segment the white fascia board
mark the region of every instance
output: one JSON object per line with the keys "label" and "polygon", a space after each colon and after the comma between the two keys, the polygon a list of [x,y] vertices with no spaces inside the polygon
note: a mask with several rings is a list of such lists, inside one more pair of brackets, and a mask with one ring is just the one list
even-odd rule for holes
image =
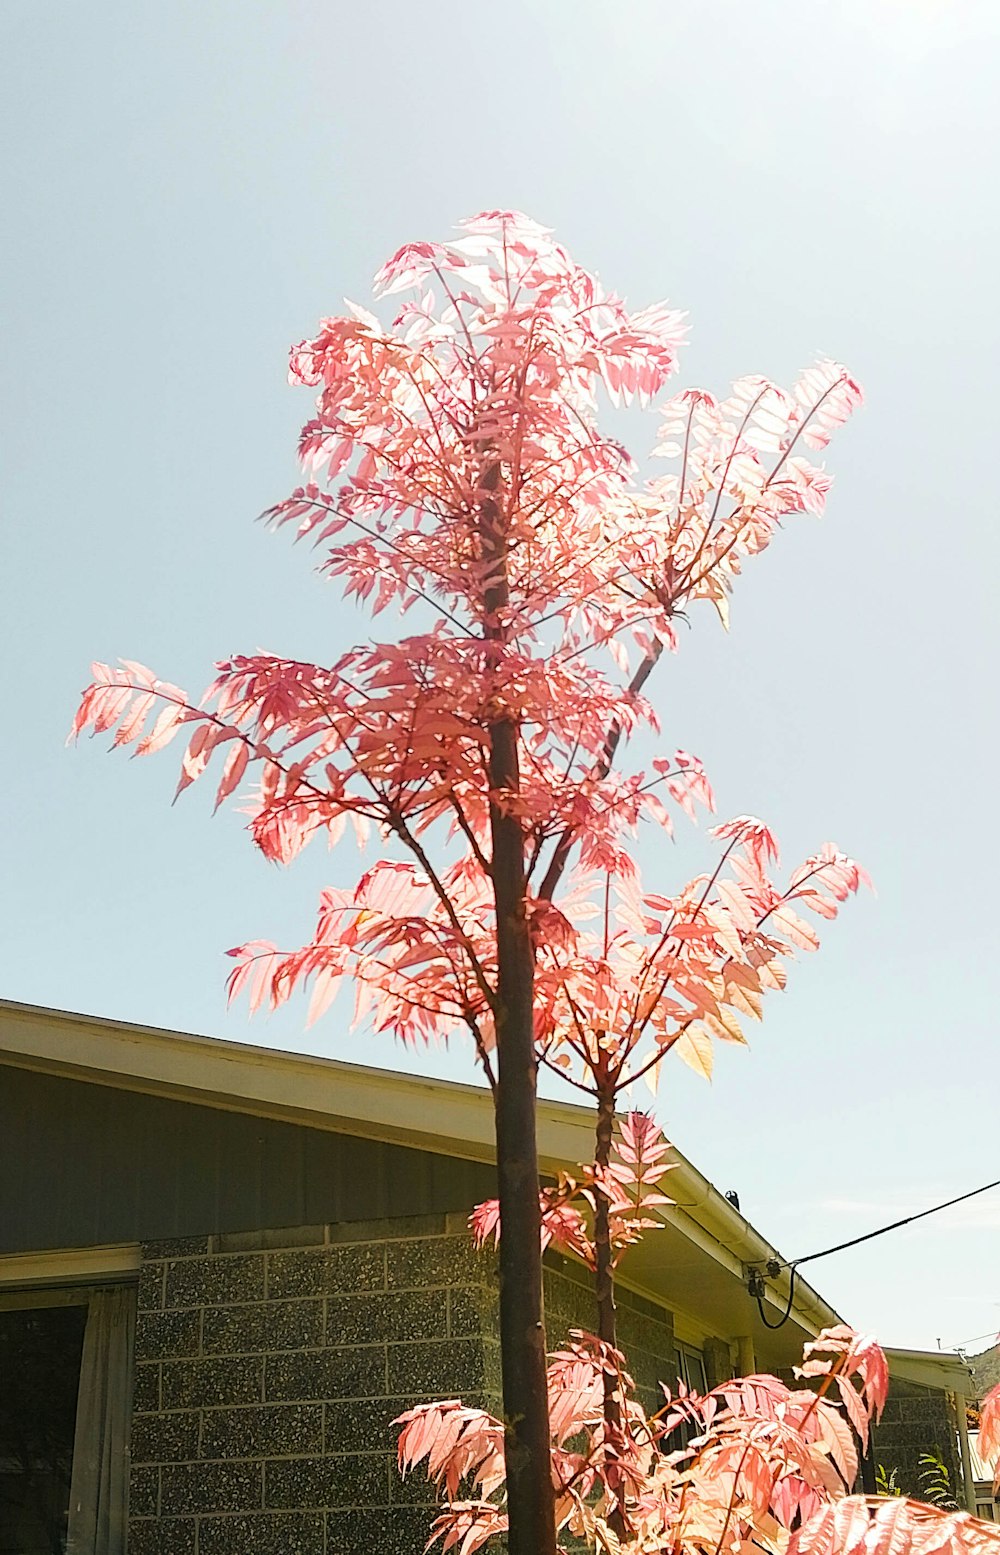
{"label": "white fascia board", "polygon": [[0,1256],[0,1291],[32,1286],[89,1284],[138,1276],[142,1254],[138,1243],[14,1254]]}

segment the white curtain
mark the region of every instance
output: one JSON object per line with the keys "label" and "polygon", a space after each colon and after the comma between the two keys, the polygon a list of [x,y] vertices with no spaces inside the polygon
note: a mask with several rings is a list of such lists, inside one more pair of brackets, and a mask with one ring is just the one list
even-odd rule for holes
{"label": "white curtain", "polygon": [[91,1293],[83,1346],[71,1479],[67,1555],[125,1555],[129,1465],[129,1431],[132,1401],[133,1358],[136,1296],[132,1287],[117,1287]]}

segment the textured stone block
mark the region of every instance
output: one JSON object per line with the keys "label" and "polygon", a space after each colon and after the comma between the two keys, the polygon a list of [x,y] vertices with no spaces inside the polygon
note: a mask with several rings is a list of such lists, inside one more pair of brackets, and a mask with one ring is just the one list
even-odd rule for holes
{"label": "textured stone block", "polygon": [[298,1508],[383,1507],[388,1503],[391,1460],[388,1454],[358,1454],[275,1460],[267,1462],[265,1476],[265,1505],[271,1509]]}
{"label": "textured stone block", "polygon": [[161,1398],[160,1391],[160,1363],[138,1363],[135,1370],[135,1381],[133,1395],[133,1411],[137,1413],[157,1411],[160,1407]]}
{"label": "textured stone block", "polygon": [[[324,1555],[324,1515],[320,1512],[300,1512],[292,1514],[259,1514],[252,1516],[222,1517],[203,1517],[200,1522],[198,1555]],[[360,1547],[353,1555],[362,1555]]]}
{"label": "textured stone block", "polygon": [[[619,1340],[635,1373],[641,1373],[647,1383],[673,1367],[673,1313],[636,1293],[620,1288],[617,1292],[617,1325]],[[566,1338],[572,1328],[594,1329],[594,1293],[581,1269],[560,1253],[546,1252],[543,1272],[546,1325],[552,1345]]]}
{"label": "textured stone block", "polygon": [[161,1483],[161,1510],[163,1515],[212,1512],[254,1512],[262,1507],[263,1465],[259,1462],[205,1462],[163,1467]]}
{"label": "textured stone block", "polygon": [[268,1258],[267,1294],[271,1299],[381,1290],[385,1288],[385,1247],[381,1244],[362,1244],[317,1249],[271,1253]]}
{"label": "textured stone block", "polygon": [[571,1258],[549,1247],[543,1255],[543,1278],[546,1283],[555,1280],[562,1284],[569,1283],[584,1289],[589,1288],[585,1272]]}
{"label": "textured stone block", "polygon": [[929,1392],[924,1398],[910,1398],[901,1400],[901,1420],[934,1425],[940,1430],[947,1432],[950,1426],[950,1413],[944,1394],[934,1395]]}
{"label": "textured stone block", "polygon": [[201,1313],[197,1310],[164,1312],[146,1312],[138,1314],[136,1334],[136,1360],[157,1360],[163,1358],[194,1355],[198,1353],[200,1341]]}
{"label": "textured stone block", "polygon": [[[434,1513],[434,1496],[423,1475],[401,1481],[395,1469],[396,1416],[424,1398],[459,1394],[471,1405],[499,1406],[490,1395],[499,1385],[494,1258],[476,1256],[462,1225],[439,1215],[373,1223],[241,1232],[157,1245],[158,1259],[147,1262],[137,1355],[137,1397],[147,1408],[136,1412],[132,1555],[309,1555],[421,1555]],[[566,1308],[590,1306],[589,1290],[561,1279],[557,1291]]]}
{"label": "textured stone block", "polygon": [[265,1396],[269,1402],[301,1400],[381,1397],[387,1393],[387,1362],[385,1345],[293,1352],[266,1357]]}
{"label": "textured stone block", "polygon": [[164,1275],[166,1266],[164,1262],[153,1261],[143,1263],[140,1272],[137,1296],[138,1310],[158,1310],[164,1307]]}
{"label": "textured stone block", "polygon": [[323,1341],[323,1300],[267,1302],[251,1306],[222,1307],[206,1310],[204,1316],[203,1348],[206,1354],[254,1354],[270,1351],[291,1350],[321,1345]]}
{"label": "textured stone block", "polygon": [[[477,1391],[484,1391],[499,1401],[502,1391],[502,1377],[499,1338],[485,1341],[483,1345],[484,1369],[484,1380]],[[502,1412],[490,1405],[492,1412],[498,1415]]]}
{"label": "textured stone block", "polygon": [[594,1328],[593,1298],[591,1293],[574,1280],[566,1277],[556,1269],[546,1266],[543,1270],[543,1286],[546,1323],[550,1341],[557,1343],[562,1341],[573,1327]]}
{"label": "textured stone block", "polygon": [[663,1382],[675,1390],[676,1386],[676,1365],[632,1351],[627,1354],[629,1366],[637,1388],[647,1400],[655,1400],[654,1410],[660,1408],[664,1401],[662,1390]]}
{"label": "textured stone block", "polygon": [[[618,1306],[629,1308],[652,1318],[658,1322],[672,1326],[672,1314],[660,1304],[638,1293],[619,1286],[616,1295]],[[585,1275],[581,1281],[589,1292],[592,1286]]]}
{"label": "textured stone block", "polygon": [[158,1467],[134,1467],[130,1469],[129,1482],[129,1511],[131,1517],[156,1517],[159,1511],[159,1481],[160,1471]]}
{"label": "textured stone block", "polygon": [[433,1286],[495,1284],[495,1256],[489,1252],[477,1253],[468,1235],[398,1241],[388,1246],[387,1279],[390,1288],[422,1290]]}
{"label": "textured stone block", "polygon": [[665,1358],[672,1358],[673,1344],[672,1330],[657,1320],[623,1307],[618,1314],[618,1330],[620,1342],[626,1349],[630,1346],[652,1355],[661,1355]]}
{"label": "textured stone block", "polygon": [[349,1454],[375,1449],[394,1453],[399,1430],[391,1424],[393,1420],[419,1400],[399,1396],[391,1398],[367,1401],[332,1401],[325,1406],[325,1426],[324,1445],[327,1454]]}
{"label": "textured stone block", "polygon": [[168,1361],[163,1363],[162,1380],[162,1408],[167,1409],[209,1407],[261,1402],[263,1382],[263,1358],[259,1356],[227,1356],[186,1361]]}
{"label": "textured stone block", "polygon": [[946,1432],[941,1427],[942,1422],[936,1427],[934,1423],[909,1420],[905,1420],[894,1425],[891,1432],[878,1429],[877,1442],[879,1455],[891,1449],[898,1451],[902,1447],[911,1448],[917,1452],[941,1452],[941,1440],[947,1440]]}
{"label": "textured stone block", "polygon": [[427,1292],[415,1291],[364,1295],[330,1297],[327,1304],[326,1341],[332,1345],[351,1345],[382,1341],[392,1342],[447,1337],[447,1294],[443,1291]]}
{"label": "textured stone block", "polygon": [[194,1555],[196,1544],[196,1524],[194,1518],[166,1518],[144,1519],[129,1518],[128,1547],[129,1555]]}
{"label": "textured stone block", "polygon": [[247,1458],[277,1455],[304,1455],[322,1450],[323,1426],[322,1405],[294,1405],[260,1406],[205,1411],[204,1415],[200,1454],[202,1458]]}
{"label": "textured stone block", "polygon": [[389,1387],[395,1393],[445,1397],[484,1387],[487,1369],[485,1350],[482,1341],[466,1339],[439,1343],[389,1345]]}
{"label": "textured stone block", "polygon": [[[391,1423],[404,1412],[431,1397],[448,1397],[448,1390],[437,1390],[431,1393],[396,1395],[390,1398],[362,1401],[331,1401],[325,1405],[325,1450],[327,1454],[336,1454],[369,1451],[377,1448],[395,1454],[399,1428]],[[463,1394],[463,1401],[469,1408],[481,1408],[502,1419],[502,1406],[499,1392],[486,1391],[481,1385]]]}
{"label": "textured stone block", "polygon": [[207,1235],[202,1237],[163,1239],[142,1243],[142,1260],[153,1260],[202,1255],[209,1251],[210,1239]]}
{"label": "textured stone block", "polygon": [[380,1555],[421,1555],[430,1532],[431,1514],[424,1508],[400,1506],[383,1510],[357,1510],[329,1512],[327,1516],[327,1532],[326,1555],[367,1555],[373,1551]]}
{"label": "textured stone block", "polygon": [[261,1300],[264,1296],[264,1255],[219,1255],[168,1261],[166,1268],[165,1291],[165,1307],[172,1308],[220,1305]]}
{"label": "textured stone block", "polygon": [[390,1480],[390,1501],[392,1505],[424,1508],[429,1525],[432,1518],[440,1509],[436,1501],[434,1487],[420,1468],[404,1477],[398,1471],[395,1457],[389,1461],[391,1465]]}
{"label": "textured stone block", "polygon": [[135,1416],[132,1423],[131,1454],[133,1463],[165,1463],[189,1460],[198,1456],[199,1416],[195,1411],[176,1412]]}
{"label": "textured stone block", "polygon": [[448,1337],[460,1338],[499,1333],[499,1296],[497,1290],[480,1287],[468,1288],[456,1287],[448,1290]]}
{"label": "textured stone block", "polygon": [[730,1380],[734,1375],[733,1358],[729,1343],[723,1340],[709,1338],[704,1345],[704,1356],[708,1383],[710,1387],[715,1387]]}

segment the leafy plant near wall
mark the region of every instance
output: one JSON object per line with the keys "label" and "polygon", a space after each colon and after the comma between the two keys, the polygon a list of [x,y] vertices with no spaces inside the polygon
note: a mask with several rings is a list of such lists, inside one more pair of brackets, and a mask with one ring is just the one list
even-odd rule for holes
{"label": "leafy plant near wall", "polygon": [[[702,1396],[680,1384],[651,1415],[638,1400],[624,1354],[595,1335],[576,1330],[549,1362],[551,1464],[558,1530],[607,1552],[691,1551],[703,1555],[763,1550],[782,1555],[843,1551],[858,1555],[892,1555],[905,1549],[921,1555],[1000,1552],[1000,1530],[956,1511],[946,1466],[935,1452],[921,1455],[921,1487],[928,1505],[903,1496],[894,1471],[878,1466],[876,1497],[852,1496],[859,1468],[856,1438],[867,1448],[870,1424],[880,1415],[889,1382],[885,1357],[874,1342],[840,1326],[807,1345],[795,1388],[767,1374],[727,1382]],[[445,1550],[471,1555],[506,1532],[504,1430],[498,1419],[454,1400],[418,1406],[400,1417],[400,1470],[425,1469],[444,1503],[431,1538]],[[641,1113],[623,1117],[609,1157],[613,1269],[642,1236],[658,1226],[657,1212],[670,1202],[659,1190],[669,1147],[656,1123]],[[580,1259],[597,1275],[598,1263],[592,1234],[598,1167],[583,1165],[542,1196],[543,1242]],[[478,1245],[501,1233],[496,1203],[478,1205],[470,1224]],[[608,1410],[609,1385],[618,1407]]]}
{"label": "leafy plant near wall", "polygon": [[[929,1504],[950,1510],[957,1508],[949,1471],[938,1448],[919,1455],[918,1483],[921,1494]],[[880,1495],[899,1496],[904,1494],[899,1482],[899,1468],[888,1468],[880,1462],[876,1467],[876,1487]]]}
{"label": "leafy plant near wall", "polygon": [[[743,1021],[760,1019],[764,993],[784,986],[788,957],[818,944],[804,910],[829,920],[865,877],[838,849],[826,844],[779,884],[777,842],[762,821],[742,815],[710,831],[714,851],[703,874],[667,893],[643,886],[633,844],[641,823],[671,832],[673,813],[714,807],[702,763],[684,749],[627,770],[630,737],[659,729],[646,684],[700,602],[726,620],[732,582],[790,515],[823,512],[831,478],[813,459],[861,400],[858,383],[838,364],[822,360],[787,390],[759,376],[740,378],[722,400],[697,388],[662,398],[684,334],[681,317],[663,304],[630,311],[541,227],[515,212],[477,215],[454,242],[405,245],[375,278],[378,297],[407,293],[390,325],[353,303],[292,351],[291,378],[319,392],[299,445],[307,479],[268,516],[320,547],[322,570],[376,615],[392,605],[410,618],[410,634],[351,649],[326,666],[266,653],[225,659],[200,703],[133,661],[97,666],[74,723],[147,755],[185,734],[179,792],[221,759],[217,804],[252,777],[250,835],[267,858],[288,865],[310,840],[377,833],[382,854],[350,890],[324,891],[312,937],[289,951],[259,939],[236,948],[229,992],[275,1006],[309,984],[311,1020],[325,1012],[344,978],[355,982],[355,1016],[414,1045],[466,1031],[495,1099],[498,1182],[504,1518],[510,1555],[552,1555],[556,1535],[550,1383],[566,1404],[555,1434],[596,1386],[601,1400],[600,1443],[634,1434],[629,1385],[614,1340],[613,1275],[625,1182],[641,1183],[638,1123],[613,1146],[616,1105],[624,1086],[655,1074],[670,1051],[707,1075],[715,1040],[744,1043]],[[597,1101],[596,1157],[587,1173],[599,1332],[546,1360],[540,1243],[556,1212],[572,1221],[572,1195],[540,1202],[535,1121],[538,1070],[545,1067]],[[628,452],[596,422],[600,389],[617,402],[660,403],[656,452],[667,472],[641,483]],[[868,1388],[859,1422],[878,1401],[864,1374],[875,1354],[840,1336],[825,1386]],[[630,1537],[632,1478],[604,1479],[610,1503],[587,1530],[605,1542]],[[826,1430],[821,1406],[782,1399],[773,1418],[753,1415],[773,1457],[791,1442],[813,1462],[783,1416],[810,1408],[808,1430]],[[743,1482],[719,1436],[718,1495]],[[658,1426],[645,1422],[648,1473],[659,1475]],[[736,1512],[715,1525],[720,1550],[741,1523]],[[495,1422],[486,1461],[496,1475],[501,1451]],[[706,1430],[722,1431],[719,1401],[707,1403]]]}
{"label": "leafy plant near wall", "polygon": [[955,1509],[957,1504],[949,1470],[937,1448],[931,1451],[922,1453],[919,1459],[918,1479],[921,1493],[924,1499],[931,1504],[947,1509]]}
{"label": "leafy plant near wall", "polygon": [[880,1496],[902,1496],[903,1492],[898,1480],[898,1468],[888,1468],[880,1462],[876,1467],[875,1477],[876,1489]]}

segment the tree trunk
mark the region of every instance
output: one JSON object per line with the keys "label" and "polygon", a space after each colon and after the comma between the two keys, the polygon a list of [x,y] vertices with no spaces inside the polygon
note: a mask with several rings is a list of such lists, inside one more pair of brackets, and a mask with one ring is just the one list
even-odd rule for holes
{"label": "tree trunk", "polygon": [[[598,1187],[595,1197],[594,1219],[595,1287],[597,1310],[597,1335],[605,1343],[617,1349],[616,1309],[614,1291],[613,1249],[611,1245],[609,1201]],[[599,1079],[596,1132],[596,1164],[605,1169],[609,1163],[615,1112],[615,1092],[612,1086],[602,1084]],[[603,1409],[605,1432],[610,1444],[621,1435],[621,1403],[616,1379],[605,1370],[603,1381]],[[612,1506],[608,1521],[617,1536],[622,1539],[626,1532],[625,1517],[619,1506]],[[619,1488],[617,1476],[609,1470],[607,1481],[609,1489],[617,1493]]]}
{"label": "tree trunk", "polygon": [[[595,1228],[594,1233],[596,1273],[595,1286],[597,1305],[597,1334],[600,1339],[611,1346],[617,1347],[616,1313],[609,1220],[609,1201],[599,1190],[595,1196]],[[598,1101],[596,1131],[596,1163],[606,1169],[609,1163],[615,1110],[615,1097],[613,1091],[600,1087],[598,1091]]]}
{"label": "tree trunk", "polygon": [[[499,791],[516,794],[519,788],[519,728],[513,716],[501,717],[488,726],[492,871],[496,913],[498,973],[496,1025],[497,1048],[496,1141],[501,1232],[499,1254],[501,1362],[504,1412],[509,1555],[555,1555],[555,1534],[543,1306],[536,1117],[537,1066],[534,1048],[534,956],[526,910],[525,844],[521,818],[496,797]],[[487,641],[502,642],[505,628],[498,616],[509,604],[503,517],[495,496],[500,472],[494,464],[483,473],[480,512],[483,562],[489,570],[484,596]]]}

